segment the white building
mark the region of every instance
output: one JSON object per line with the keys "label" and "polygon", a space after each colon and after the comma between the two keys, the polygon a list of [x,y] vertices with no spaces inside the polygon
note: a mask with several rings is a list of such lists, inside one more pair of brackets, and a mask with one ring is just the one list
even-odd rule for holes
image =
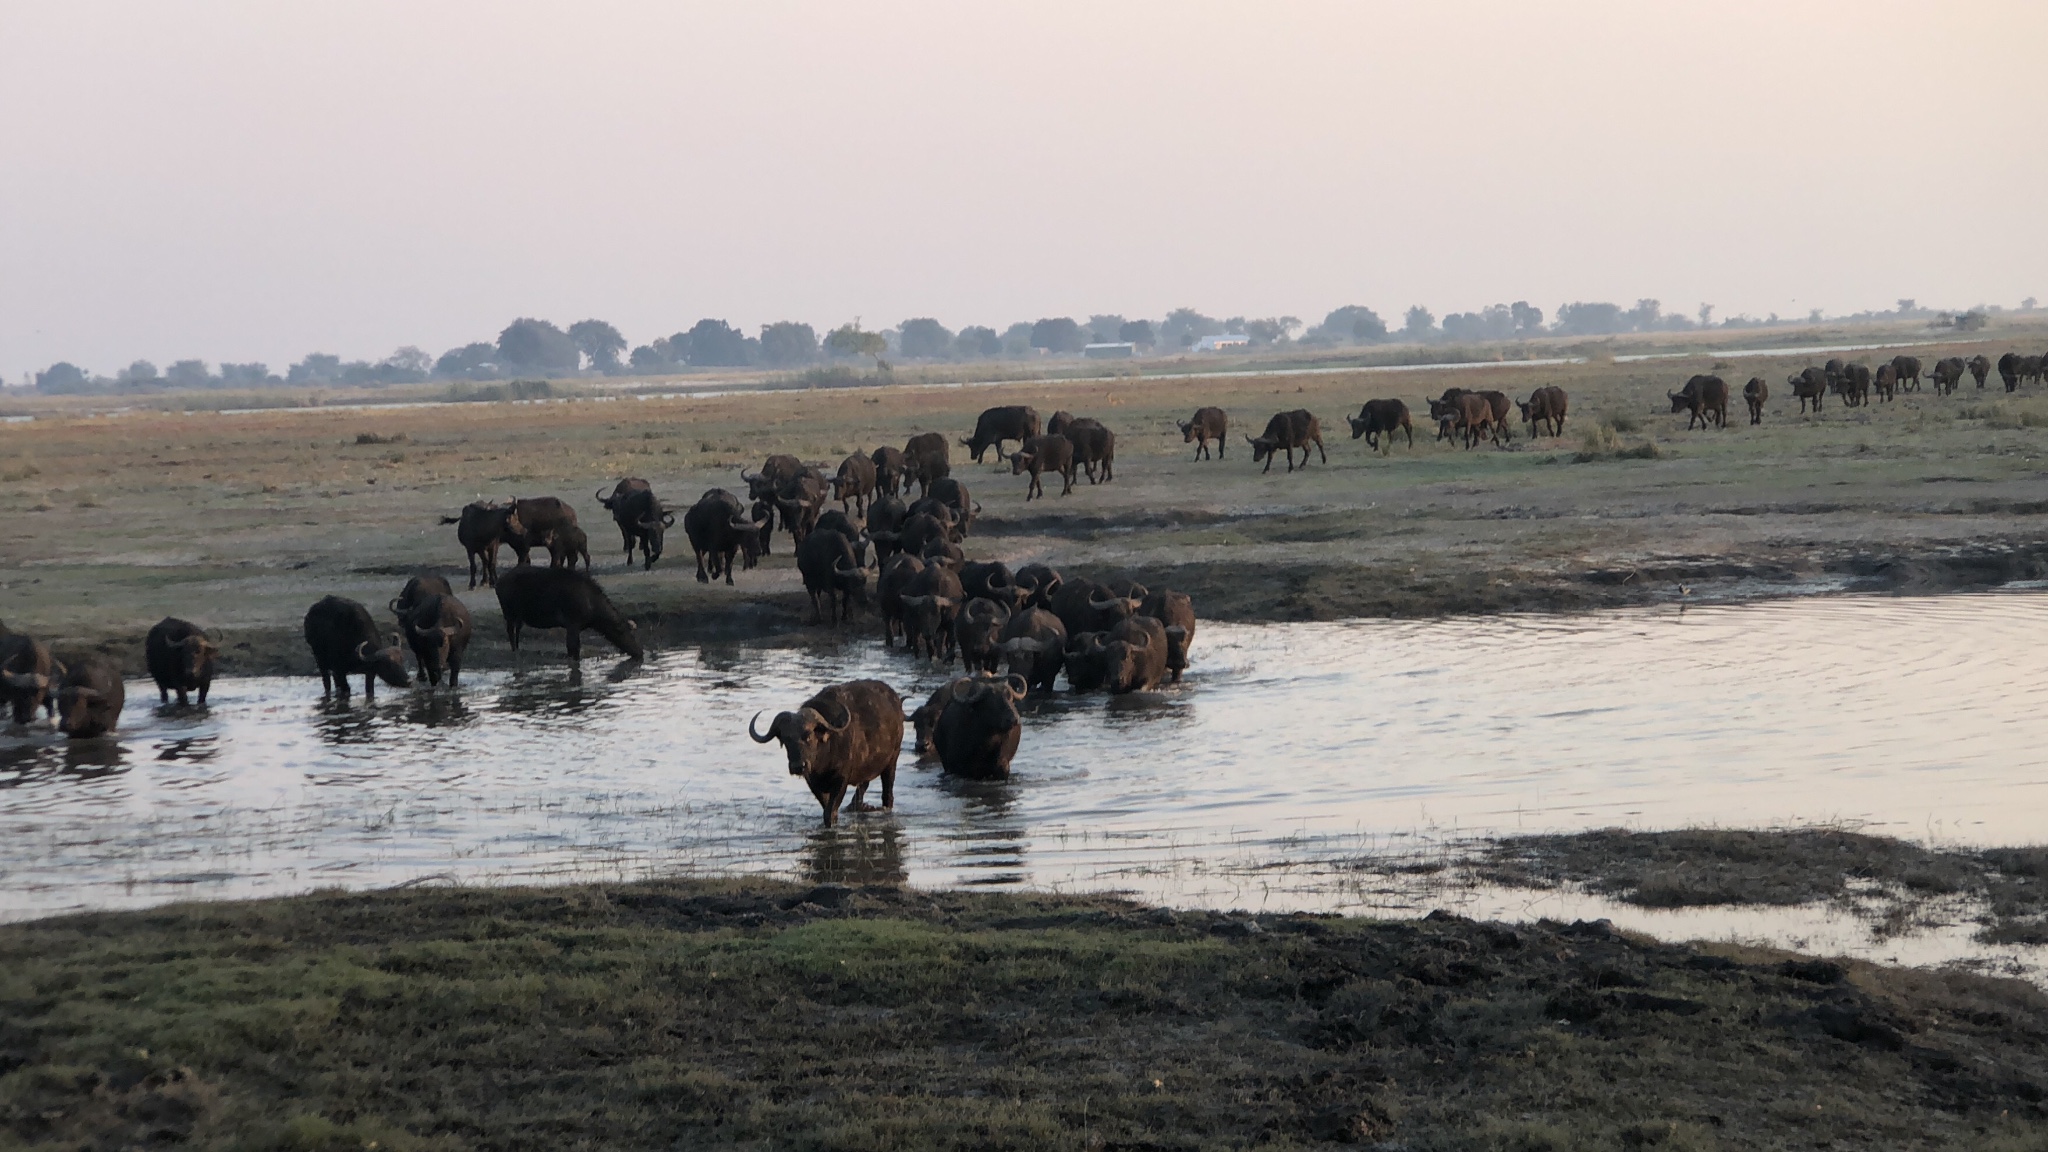
{"label": "white building", "polygon": [[1108,343],[1089,343],[1083,349],[1083,357],[1095,359],[1108,359],[1131,358],[1136,354],[1135,344],[1128,342],[1112,342]]}
{"label": "white building", "polygon": [[1250,344],[1249,336],[1242,334],[1221,334],[1202,337],[1194,346],[1194,350],[1200,352],[1212,352],[1248,348]]}

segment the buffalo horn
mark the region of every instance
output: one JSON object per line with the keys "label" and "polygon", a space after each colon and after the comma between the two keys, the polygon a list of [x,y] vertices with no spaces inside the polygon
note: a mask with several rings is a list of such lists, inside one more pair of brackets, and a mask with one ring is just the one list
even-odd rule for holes
{"label": "buffalo horn", "polygon": [[1028,692],[1029,686],[1028,682],[1022,675],[1011,673],[1005,677],[1003,682],[1014,697],[1022,697]]}
{"label": "buffalo horn", "polygon": [[453,625],[442,625],[439,630],[444,636],[452,639],[458,633],[458,627]]}
{"label": "buffalo horn", "polygon": [[[962,677],[951,682],[948,687],[948,696],[955,702],[966,703],[976,698],[981,690],[973,679]],[[965,695],[962,689],[966,689]]]}
{"label": "buffalo horn", "polygon": [[1187,630],[1184,626],[1174,625],[1169,625],[1164,630],[1167,636],[1171,639],[1184,639],[1187,634]]}
{"label": "buffalo horn", "polygon": [[1112,596],[1106,598],[1098,599],[1091,594],[1089,601],[1089,608],[1099,611],[1108,609],[1125,598]]}
{"label": "buffalo horn", "polygon": [[606,508],[610,508],[612,501],[605,494],[603,489],[599,489],[595,494],[595,498]]}
{"label": "buffalo horn", "polygon": [[651,529],[660,524],[666,526],[661,520],[650,518],[639,521],[637,526],[643,529]]}
{"label": "buffalo horn", "polygon": [[401,602],[401,598],[393,598],[388,605],[389,609],[395,614],[402,615],[403,613],[399,606]]}
{"label": "buffalo horn", "polygon": [[370,647],[370,641],[360,641],[354,653],[356,659],[361,660],[366,660],[368,651]]}
{"label": "buffalo horn", "polygon": [[673,526],[675,518],[674,512],[665,510],[661,517],[661,521],[664,527]]}
{"label": "buffalo horn", "polygon": [[751,719],[748,728],[749,735],[755,742],[765,744],[778,737],[785,720],[791,713],[785,712],[779,713],[766,734],[762,734],[756,731],[756,725],[761,712],[757,712]]}
{"label": "buffalo horn", "polygon": [[1133,648],[1139,650],[1149,650],[1149,634],[1141,631],[1134,634],[1125,641]]}
{"label": "buffalo horn", "polygon": [[813,712],[828,729],[836,733],[846,731],[851,725],[854,718],[850,708],[840,702],[839,708],[845,717],[837,724],[832,723],[820,709],[805,709]]}
{"label": "buffalo horn", "polygon": [[48,677],[32,673],[0,673],[0,678],[9,688],[19,691],[39,691],[47,687]]}
{"label": "buffalo horn", "polygon": [[862,570],[859,565],[850,566],[846,566],[842,564],[835,564],[835,570],[838,574],[845,575],[853,574]]}

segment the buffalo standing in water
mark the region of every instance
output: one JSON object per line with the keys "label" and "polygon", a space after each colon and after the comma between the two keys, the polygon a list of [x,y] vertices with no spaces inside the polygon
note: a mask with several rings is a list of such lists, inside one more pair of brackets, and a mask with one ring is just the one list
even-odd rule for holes
{"label": "buffalo standing in water", "polygon": [[1006,779],[1021,738],[1021,721],[1015,706],[1028,689],[1021,675],[961,677],[946,686],[943,706],[930,735],[945,773],[976,779]]}
{"label": "buffalo standing in water", "polygon": [[601,587],[587,573],[564,569],[523,566],[502,577],[496,589],[511,648],[517,652],[523,627],[565,629],[568,656],[572,662],[580,660],[581,631],[597,630],[621,652],[637,661],[645,655],[635,634],[636,624],[619,613]]}
{"label": "buffalo standing in water", "polygon": [[329,595],[312,606],[304,618],[303,633],[323,679],[323,694],[348,699],[351,693],[348,676],[363,674],[365,701],[374,700],[374,685],[379,678],[394,688],[408,688],[411,682],[404,665],[397,635],[385,645],[367,608],[354,600]]}
{"label": "buffalo standing in water", "polygon": [[176,691],[179,706],[188,705],[190,693],[196,692],[199,704],[205,707],[211,681],[215,673],[218,650],[202,629],[184,620],[167,617],[150,629],[145,640],[145,664],[160,693],[160,703],[168,703],[171,692]]}
{"label": "buffalo standing in water", "polygon": [[848,811],[871,811],[864,798],[869,785],[878,778],[882,783],[882,809],[893,809],[893,787],[905,720],[902,698],[888,685],[878,680],[859,680],[824,688],[795,711],[778,712],[765,733],[757,730],[759,713],[749,722],[748,733],[758,744],[778,740],[784,745],[790,774],[802,777],[821,806],[824,826],[833,827],[849,787],[855,791],[851,802],[844,805]]}
{"label": "buffalo standing in water", "polygon": [[100,736],[115,729],[125,702],[125,692],[121,670],[113,662],[95,654],[68,654],[61,662],[64,669],[57,691],[57,720],[59,729],[69,738],[78,739]]}

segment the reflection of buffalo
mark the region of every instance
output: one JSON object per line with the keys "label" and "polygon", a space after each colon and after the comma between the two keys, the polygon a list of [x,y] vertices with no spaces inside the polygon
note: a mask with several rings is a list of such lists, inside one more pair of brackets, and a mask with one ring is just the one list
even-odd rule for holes
{"label": "reflection of buffalo", "polygon": [[1363,437],[1371,450],[1380,451],[1382,436],[1385,442],[1385,451],[1390,454],[1392,446],[1392,435],[1397,429],[1406,433],[1408,446],[1413,447],[1413,433],[1409,410],[1404,402],[1398,399],[1374,399],[1365,401],[1357,417],[1347,417],[1354,440]]}
{"label": "reflection of buffalo", "polygon": [[980,414],[973,436],[960,441],[975,462],[979,464],[988,448],[994,447],[1000,458],[1004,441],[1015,440],[1021,443],[1040,434],[1040,418],[1036,410],[1028,406],[1014,405],[994,407],[985,410]]}
{"label": "reflection of buffalo", "polygon": [[892,809],[894,779],[903,736],[904,716],[901,697],[888,685],[878,680],[859,680],[823,688],[796,711],[779,712],[765,733],[757,731],[758,712],[748,726],[749,736],[760,744],[779,739],[785,749],[790,774],[802,777],[822,807],[823,823],[832,827],[849,788],[856,790],[847,811],[870,811],[864,797],[871,781],[882,781],[882,809]]}
{"label": "reflection of buffalo", "polygon": [[1216,445],[1214,455],[1216,459],[1222,459],[1227,445],[1228,416],[1222,408],[1205,406],[1197,409],[1190,421],[1177,422],[1184,436],[1184,443],[1195,443],[1197,447],[1195,459],[1201,459],[1210,457],[1209,443],[1213,440]]}
{"label": "reflection of buffalo", "polygon": [[[215,674],[218,650],[202,629],[184,620],[167,617],[151,628],[145,639],[145,664],[160,693],[160,703],[167,703],[171,692],[176,691],[180,707],[189,704],[189,693],[196,692],[199,705],[205,706],[211,681]],[[439,577],[423,577],[439,583],[444,591],[447,582]]]}
{"label": "reflection of buffalo", "polygon": [[931,741],[946,773],[977,779],[1003,779],[1009,776],[1011,762],[1020,743],[1022,727],[1015,705],[1028,690],[1023,677],[978,676],[957,678],[946,685],[943,707],[933,726]]}
{"label": "reflection of buffalo", "polygon": [[1301,450],[1303,456],[1301,468],[1306,469],[1308,444],[1314,443],[1323,463],[1327,464],[1327,454],[1323,447],[1318,419],[1306,410],[1299,409],[1274,414],[1260,437],[1245,437],[1254,449],[1253,463],[1265,462],[1262,473],[1269,473],[1272,456],[1285,452],[1288,473],[1296,471],[1293,456],[1295,449]]}

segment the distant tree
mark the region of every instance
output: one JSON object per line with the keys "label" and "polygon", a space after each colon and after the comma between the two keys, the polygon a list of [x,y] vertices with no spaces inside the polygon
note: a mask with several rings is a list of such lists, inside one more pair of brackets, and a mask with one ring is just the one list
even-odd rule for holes
{"label": "distant tree", "polygon": [[1125,322],[1123,316],[1110,314],[1098,314],[1090,317],[1085,327],[1089,342],[1100,343],[1118,342],[1118,333]]}
{"label": "distant tree", "polygon": [[1808,323],[1817,324],[1822,322],[1824,318],[1822,310],[1817,307],[1810,309],[1807,319]]}
{"label": "distant tree", "polygon": [[1130,343],[1142,348],[1152,347],[1156,342],[1152,324],[1148,319],[1122,322],[1117,331],[1116,335],[1117,341]]}
{"label": "distant tree", "polygon": [[288,383],[305,385],[334,383],[339,380],[342,367],[339,357],[331,354],[315,353],[309,355],[288,369],[286,378]]}
{"label": "distant tree", "polygon": [[834,356],[846,358],[872,358],[878,361],[887,351],[887,340],[880,332],[862,330],[858,319],[831,331],[823,342],[827,351]]}
{"label": "distant tree", "polygon": [[253,387],[278,382],[270,374],[267,364],[260,362],[236,363],[223,362],[220,366],[219,373],[220,384],[225,387]]}
{"label": "distant tree", "polygon": [[816,359],[820,343],[812,327],[806,323],[785,321],[763,325],[759,339],[761,361],[772,366],[790,366],[808,363]]}
{"label": "distant tree", "polygon": [[1243,323],[1242,330],[1257,345],[1273,345],[1287,340],[1294,329],[1301,327],[1302,323],[1299,319],[1291,316],[1248,320]]}
{"label": "distant tree", "polygon": [[1513,337],[1515,327],[1512,310],[1508,305],[1494,304],[1478,312],[1448,314],[1444,317],[1441,324],[1444,335],[1450,339],[1470,341],[1503,340]]}
{"label": "distant tree", "polygon": [[647,374],[655,374],[665,372],[674,366],[674,362],[668,358],[665,352],[651,345],[640,345],[632,349],[629,358],[630,367],[636,372]]}
{"label": "distant tree", "polygon": [[1714,305],[1707,303],[1701,303],[1698,308],[1697,315],[1698,326],[1702,328],[1708,328],[1712,326],[1713,321]]}
{"label": "distant tree", "polygon": [[1560,305],[1554,330],[1561,335],[1606,335],[1626,331],[1626,322],[1623,310],[1617,305],[1605,302],[1574,302]]}
{"label": "distant tree", "polygon": [[446,352],[433,363],[433,375],[447,377],[461,377],[470,376],[486,366],[497,363],[497,348],[491,343],[475,342]]}
{"label": "distant tree", "polygon": [[1419,305],[1413,305],[1406,311],[1403,332],[1408,339],[1421,340],[1427,339],[1435,334],[1436,326],[1434,314],[1426,307]]}
{"label": "distant tree", "polygon": [[721,320],[707,318],[697,322],[687,334],[688,362],[697,366],[742,366],[748,363],[748,340],[742,332]]}
{"label": "distant tree", "polygon": [[1509,308],[1516,333],[1524,335],[1540,333],[1544,326],[1544,314],[1542,310],[1531,305],[1524,301],[1515,301]]}
{"label": "distant tree", "polygon": [[1902,315],[1908,315],[1918,311],[1917,302],[1914,298],[1902,298],[1897,300],[1897,312]]}
{"label": "distant tree", "polygon": [[679,365],[690,363],[691,340],[689,332],[676,332],[665,338],[656,339],[653,343],[653,347],[667,356],[672,363]]}
{"label": "distant tree", "polygon": [[397,349],[377,365],[387,381],[409,383],[424,380],[433,371],[435,362],[431,356],[416,346],[406,345]]}
{"label": "distant tree", "polygon": [[945,356],[952,347],[953,334],[934,318],[914,318],[902,321],[898,341],[901,356],[912,358],[934,358]]}
{"label": "distant tree", "polygon": [[1087,344],[1087,335],[1073,319],[1068,317],[1041,318],[1031,326],[1030,347],[1056,354],[1078,352]]}
{"label": "distant tree", "polygon": [[986,358],[1001,355],[1004,344],[1003,337],[990,327],[977,325],[963,328],[955,337],[954,344],[956,354],[968,358]]}
{"label": "distant tree", "polygon": [[615,373],[621,368],[620,355],[627,347],[627,341],[611,323],[595,319],[587,319],[573,323],[566,333],[592,367],[607,374]]}
{"label": "distant tree", "polygon": [[157,368],[152,362],[145,360],[136,360],[117,375],[117,382],[126,385],[137,385],[154,383],[158,378],[159,373]]}
{"label": "distant tree", "polygon": [[2030,296],[2022,300],[2020,306],[2022,310],[2029,311],[2035,310],[2038,306],[2038,302],[2036,298]]}
{"label": "distant tree", "polygon": [[1011,356],[1022,356],[1029,355],[1032,349],[1031,339],[1034,326],[1031,322],[1019,322],[1011,325],[1003,331],[1001,338],[1001,350],[1003,354]]}
{"label": "distant tree", "polygon": [[72,394],[87,391],[91,384],[88,373],[69,362],[60,361],[35,375],[35,388],[40,392],[51,394]]}
{"label": "distant tree", "polygon": [[1332,310],[1322,322],[1304,334],[1303,341],[1324,344],[1330,344],[1379,341],[1387,337],[1386,323],[1372,310],[1360,305],[1348,305]]}
{"label": "distant tree", "polygon": [[1634,307],[1623,314],[1623,320],[1630,330],[1641,332],[1653,331],[1659,328],[1662,319],[1661,303],[1658,299],[1639,299]]}
{"label": "distant tree", "polygon": [[497,351],[500,362],[516,371],[570,373],[581,367],[581,350],[569,336],[551,322],[529,318],[518,318],[502,330],[497,339]]}
{"label": "distant tree", "polygon": [[206,387],[213,382],[210,372],[205,362],[201,360],[189,359],[174,362],[165,373],[165,384],[175,388],[201,388]]}
{"label": "distant tree", "polygon": [[1953,318],[1953,328],[1962,331],[1975,331],[1983,329],[1988,321],[1988,315],[1984,310],[1973,309],[1957,315]]}
{"label": "distant tree", "polygon": [[1163,343],[1172,346],[1186,347],[1192,345],[1202,337],[1219,333],[1224,329],[1216,320],[1190,308],[1177,308],[1167,314],[1162,322],[1160,334]]}

